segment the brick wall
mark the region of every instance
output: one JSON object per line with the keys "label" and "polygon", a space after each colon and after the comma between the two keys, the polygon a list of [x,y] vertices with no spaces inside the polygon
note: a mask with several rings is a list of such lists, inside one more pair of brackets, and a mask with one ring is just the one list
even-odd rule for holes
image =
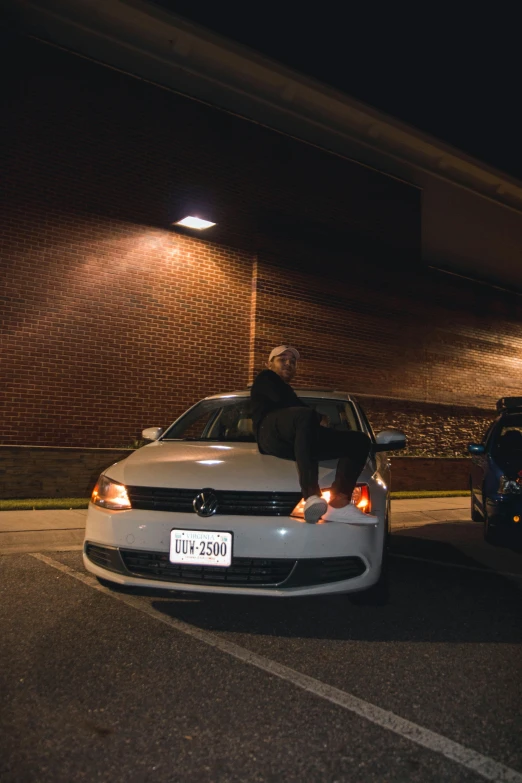
{"label": "brick wall", "polygon": [[28,446],[0,446],[0,474],[2,478],[0,485],[0,499],[49,498],[85,498],[89,497],[100,473],[110,465],[128,456],[131,451],[120,449],[98,449],[52,448]]}
{"label": "brick wall", "polygon": [[467,445],[471,442],[480,442],[488,426],[496,415],[494,410],[454,405],[440,405],[399,400],[388,400],[362,396],[357,397],[365,411],[375,432],[390,427],[403,431],[407,437],[407,449],[400,454],[431,457],[437,456],[454,457],[468,457]]}
{"label": "brick wall", "polygon": [[[4,148],[10,152],[3,180],[1,237],[3,358],[0,409],[3,443],[127,447],[146,425],[168,425],[185,407],[206,394],[244,386],[275,343],[290,340],[303,351],[300,383],[401,398],[396,402],[369,401],[371,420],[402,423],[418,449],[458,451],[470,433],[481,430],[496,396],[518,392],[518,370],[522,336],[519,299],[423,269],[420,264],[420,197],[417,189],[241,119],[36,42],[15,38],[9,52],[11,77],[5,91],[10,111],[3,114]],[[200,239],[168,229],[171,221],[198,209],[219,223]]]}
{"label": "brick wall", "polygon": [[422,268],[415,270],[391,264],[386,268],[358,264],[318,263],[316,268],[305,267],[283,268],[272,259],[257,259],[256,319],[254,372],[263,366],[271,344],[287,342],[297,345],[303,356],[296,382],[303,386],[348,390],[360,398],[375,429],[393,425],[407,432],[411,451],[418,454],[464,454],[469,441],[480,439],[494,413],[494,403],[500,396],[522,392],[519,370],[522,347],[522,306],[520,297]]}
{"label": "brick wall", "polygon": [[[1,301],[4,352],[1,412],[3,443],[126,447],[146,425],[166,425],[191,403],[209,393],[245,386],[248,378],[252,330],[252,281],[255,256],[260,249],[279,253],[282,264],[291,247],[305,259],[313,257],[321,242],[333,255],[344,241],[352,257],[373,257],[386,248],[400,248],[410,260],[419,249],[418,192],[398,182],[235,117],[36,42],[16,38],[9,53],[12,77],[6,92],[11,111],[2,115],[9,158],[4,177],[0,247],[4,287]],[[168,229],[172,221],[199,208],[219,223],[202,241]]]}
{"label": "brick wall", "polygon": [[[167,424],[196,399],[215,391],[216,377],[224,389],[245,385],[248,369],[251,277],[250,257],[239,251],[210,249],[207,244],[156,230],[115,223],[102,228],[101,220],[79,219],[65,228],[62,217],[48,210],[32,246],[24,240],[21,248],[15,234],[4,237],[3,246],[10,269],[4,290],[8,301],[5,310],[7,326],[4,336],[2,438],[4,442],[56,445],[129,446],[145,426]],[[235,348],[223,351],[224,339]]]}
{"label": "brick wall", "polygon": [[396,456],[391,458],[392,468],[392,478],[391,487],[392,491],[446,491],[469,490],[469,478],[470,458],[425,458]]}

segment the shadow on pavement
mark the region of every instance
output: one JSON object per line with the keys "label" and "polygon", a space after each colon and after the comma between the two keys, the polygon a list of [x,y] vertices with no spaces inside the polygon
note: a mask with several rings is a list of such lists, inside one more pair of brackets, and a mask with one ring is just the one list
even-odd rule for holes
{"label": "shadow on pavement", "polygon": [[[349,595],[286,599],[180,593],[178,598],[160,601],[156,595],[151,603],[158,611],[204,629],[212,631],[294,638],[312,638],[338,640],[375,640],[464,643],[514,643],[522,641],[521,607],[522,603],[522,580],[517,584],[494,572],[448,543],[406,535],[392,536],[390,566],[390,599],[388,605],[379,607],[353,605]],[[432,560],[467,566],[477,570],[461,569],[424,561]],[[423,561],[409,560],[408,556],[423,558]]]}
{"label": "shadow on pavement", "polygon": [[[395,532],[391,538],[390,552],[397,554],[407,554],[434,560],[441,560],[451,563],[481,568],[486,572],[490,569],[465,551],[471,547],[477,552],[480,548],[485,552],[495,550],[502,552],[502,547],[493,547],[483,542],[483,536],[482,527],[476,524],[470,523],[457,525],[439,524],[431,524],[417,527],[412,530],[402,529]],[[522,558],[519,558],[518,570],[522,576]],[[510,557],[510,551],[505,549],[506,559]],[[509,567],[501,569],[507,571],[513,570]]]}

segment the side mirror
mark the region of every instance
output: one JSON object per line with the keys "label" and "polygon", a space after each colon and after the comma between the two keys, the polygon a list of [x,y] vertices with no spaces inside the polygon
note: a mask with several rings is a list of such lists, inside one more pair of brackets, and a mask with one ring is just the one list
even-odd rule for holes
{"label": "side mirror", "polygon": [[376,436],[376,444],[373,449],[377,452],[399,450],[405,448],[406,444],[406,437],[403,432],[395,429],[387,429],[379,432]]}
{"label": "side mirror", "polygon": [[159,427],[150,427],[142,430],[142,437],[147,440],[152,441],[158,440],[163,432],[163,428]]}
{"label": "side mirror", "polygon": [[473,455],[480,455],[485,453],[485,449],[484,445],[480,444],[470,443],[468,446],[468,452]]}

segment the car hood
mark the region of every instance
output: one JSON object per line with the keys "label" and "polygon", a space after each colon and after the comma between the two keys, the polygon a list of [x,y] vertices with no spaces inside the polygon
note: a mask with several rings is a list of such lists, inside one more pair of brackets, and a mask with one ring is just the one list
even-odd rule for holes
{"label": "car hood", "polygon": [[[122,461],[114,464],[105,471],[108,476],[117,481],[130,486],[142,486],[199,489],[205,488],[252,491],[300,491],[295,461],[260,454],[255,443],[240,443],[222,444],[182,441],[158,441],[141,448]],[[335,473],[336,460],[319,463],[320,486],[324,488],[331,486]]]}

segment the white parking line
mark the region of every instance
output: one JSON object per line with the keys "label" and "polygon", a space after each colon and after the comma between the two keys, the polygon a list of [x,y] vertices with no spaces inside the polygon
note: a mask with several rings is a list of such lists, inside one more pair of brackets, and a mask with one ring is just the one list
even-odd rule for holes
{"label": "white parking line", "polygon": [[339,706],[377,725],[432,751],[439,753],[454,762],[473,771],[487,780],[505,783],[522,783],[522,774],[517,771],[491,759],[446,737],[400,717],[375,705],[251,651],[247,649],[179,620],[166,616],[136,596],[113,592],[100,584],[94,577],[77,571],[41,553],[31,553],[32,557],[121,602],[176,630],[186,634],[243,662],[252,665],[323,699]]}
{"label": "white parking line", "polygon": [[498,576],[504,576],[517,579],[522,579],[522,574],[508,572],[498,571],[485,567],[472,566],[444,561],[436,560],[428,558],[424,558],[415,556],[390,553],[390,557],[405,559],[453,568],[479,572],[482,574],[488,574]]}

